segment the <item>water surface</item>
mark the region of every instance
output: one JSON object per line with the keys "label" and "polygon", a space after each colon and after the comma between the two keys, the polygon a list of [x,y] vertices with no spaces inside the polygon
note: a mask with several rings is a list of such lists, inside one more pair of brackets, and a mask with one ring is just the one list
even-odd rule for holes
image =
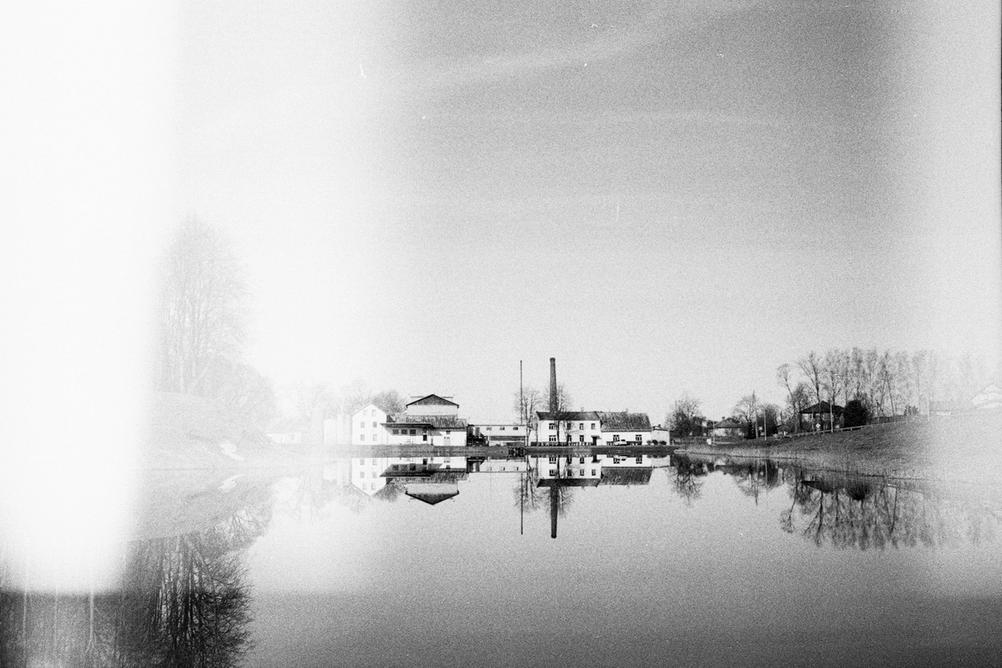
{"label": "water surface", "polygon": [[997,541],[1002,505],[996,488],[853,476],[755,461],[583,453],[523,458],[442,457],[430,452],[408,457],[345,457],[289,474],[204,474],[192,488],[189,474],[175,474],[150,485],[157,497],[184,488],[168,513],[153,501],[135,539],[123,551],[124,573],[119,591],[94,594],[41,592],[7,573],[2,601],[3,666],[35,661],[102,664],[201,663],[208,665],[427,665],[723,663],[994,663],[1001,658],[1002,574]]}

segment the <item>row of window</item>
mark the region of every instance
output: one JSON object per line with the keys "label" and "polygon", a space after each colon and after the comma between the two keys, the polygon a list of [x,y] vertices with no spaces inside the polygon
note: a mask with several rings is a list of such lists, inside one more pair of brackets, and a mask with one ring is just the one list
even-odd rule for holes
{"label": "row of window", "polygon": [[[359,421],[356,425],[358,429],[360,429],[364,430],[366,427],[366,423],[363,421]],[[379,424],[378,421],[372,421],[371,424],[372,428],[376,428]]]}
{"label": "row of window", "polygon": [[[556,430],[559,422],[553,421],[549,421],[549,430]],[[592,430],[597,430],[597,423],[591,422],[589,429]],[[581,422],[583,423],[578,423],[578,430],[585,430],[585,423]],[[573,423],[568,423],[565,425],[567,429],[573,429]]]}

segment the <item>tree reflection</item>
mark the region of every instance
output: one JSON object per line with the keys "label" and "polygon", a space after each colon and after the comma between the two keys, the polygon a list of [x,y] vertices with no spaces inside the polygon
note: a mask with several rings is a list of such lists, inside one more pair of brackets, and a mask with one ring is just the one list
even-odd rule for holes
{"label": "tree reflection", "polygon": [[844,471],[820,471],[776,462],[766,459],[742,459],[678,456],[672,455],[673,488],[690,506],[700,495],[702,482],[709,473],[718,472],[731,478],[742,493],[758,502],[760,494],[785,486],[790,502],[780,513],[779,526],[785,532],[798,535],[818,546],[860,550],[908,547],[947,547],[967,542],[975,544],[995,539],[998,526],[1002,519],[1002,502],[997,491],[985,488],[962,489],[926,481],[855,475]]}
{"label": "tree reflection", "polygon": [[704,464],[695,462],[687,458],[680,458],[673,456],[671,462],[675,474],[669,478],[673,484],[674,489],[685,502],[687,506],[692,506],[694,502],[700,498],[702,490],[703,478],[709,472]]}
{"label": "tree reflection", "polygon": [[268,512],[246,510],[218,523],[208,530],[130,543],[125,556],[125,569],[119,591],[103,594],[50,595],[30,591],[30,583],[0,582],[0,666],[19,665],[227,666],[237,664],[248,647],[249,595],[238,553],[263,532]]}
{"label": "tree reflection", "polygon": [[936,487],[928,483],[853,476],[842,473],[801,473],[790,488],[791,507],[781,515],[780,524],[789,533],[798,533],[818,546],[828,545],[840,549],[879,549],[916,546],[939,547],[955,546],[965,542],[978,543],[993,537],[1000,518],[1000,512],[982,499],[972,499],[958,492]]}

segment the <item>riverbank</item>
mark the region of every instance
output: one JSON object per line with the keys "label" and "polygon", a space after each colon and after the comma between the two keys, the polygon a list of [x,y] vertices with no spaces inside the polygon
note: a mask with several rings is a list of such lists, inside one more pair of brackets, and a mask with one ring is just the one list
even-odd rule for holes
{"label": "riverbank", "polygon": [[956,480],[1002,484],[1002,412],[974,413],[942,418],[918,418],[910,421],[868,426],[859,430],[809,435],[796,438],[746,441],[727,445],[690,445],[678,450],[679,454],[749,458],[765,458],[796,463],[811,467],[843,471],[865,475],[881,475],[893,477]]}

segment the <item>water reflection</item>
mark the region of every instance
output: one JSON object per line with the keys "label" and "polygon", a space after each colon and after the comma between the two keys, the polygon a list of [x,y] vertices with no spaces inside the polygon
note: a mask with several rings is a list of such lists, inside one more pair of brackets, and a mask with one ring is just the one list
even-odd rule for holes
{"label": "water reflection", "polygon": [[6,567],[0,580],[0,666],[32,665],[217,666],[237,665],[249,647],[250,595],[240,554],[266,530],[270,517],[270,504],[248,504],[198,530],[134,541],[124,546],[122,575],[118,587],[112,592],[55,593],[32,591],[29,569],[25,569],[22,581],[15,583]]}
{"label": "water reflection", "polygon": [[[631,518],[648,533],[670,537],[685,515],[695,525],[721,506],[761,528],[758,538],[790,552],[788,534],[818,548],[861,551],[926,546],[936,548],[987,543],[996,539],[1002,508],[996,490],[814,470],[774,461],[589,452],[508,457],[446,457],[432,452],[404,457],[359,457],[338,459],[288,475],[256,479],[247,475],[202,479],[195,485],[189,472],[153,492],[145,513],[151,520],[139,524],[140,539],[122,548],[123,574],[114,592],[55,594],[32,590],[29,571],[0,570],[0,665],[233,665],[241,662],[253,644],[251,611],[267,616],[267,606],[252,606],[252,575],[245,570],[248,549],[273,529],[273,516],[288,520],[306,535],[334,533],[340,550],[376,538],[359,527],[372,522],[405,524],[427,516],[429,531],[443,530],[434,519],[444,512],[463,530],[451,532],[450,547],[463,559],[481,549],[470,537],[490,535],[497,551],[511,547],[517,560],[532,551],[542,560],[555,549],[545,536],[545,524],[565,556],[596,539],[629,542]],[[512,513],[520,514],[519,532],[533,528],[523,539],[513,533]],[[649,555],[639,548],[630,558],[640,564]],[[504,592],[516,602],[532,592]],[[507,569],[504,576],[517,582],[520,569]],[[408,541],[396,530],[382,540]],[[726,532],[712,546],[731,542]],[[389,548],[381,542],[369,558]],[[279,551],[276,564],[293,555]],[[391,546],[407,555],[406,544]],[[506,519],[492,511],[505,507]],[[601,518],[605,508],[617,511]],[[551,551],[540,552],[540,541]]]}
{"label": "water reflection", "polygon": [[930,547],[956,546],[965,542],[975,545],[995,539],[1002,516],[1002,502],[998,490],[984,487],[967,487],[927,481],[856,475],[838,471],[815,470],[788,464],[782,465],[767,459],[737,459],[701,457],[673,457],[675,488],[691,502],[699,495],[700,479],[715,471],[729,477],[744,494],[757,500],[761,493],[784,486],[791,502],[778,518],[782,531],[800,536],[818,546],[860,550],[923,546]]}

